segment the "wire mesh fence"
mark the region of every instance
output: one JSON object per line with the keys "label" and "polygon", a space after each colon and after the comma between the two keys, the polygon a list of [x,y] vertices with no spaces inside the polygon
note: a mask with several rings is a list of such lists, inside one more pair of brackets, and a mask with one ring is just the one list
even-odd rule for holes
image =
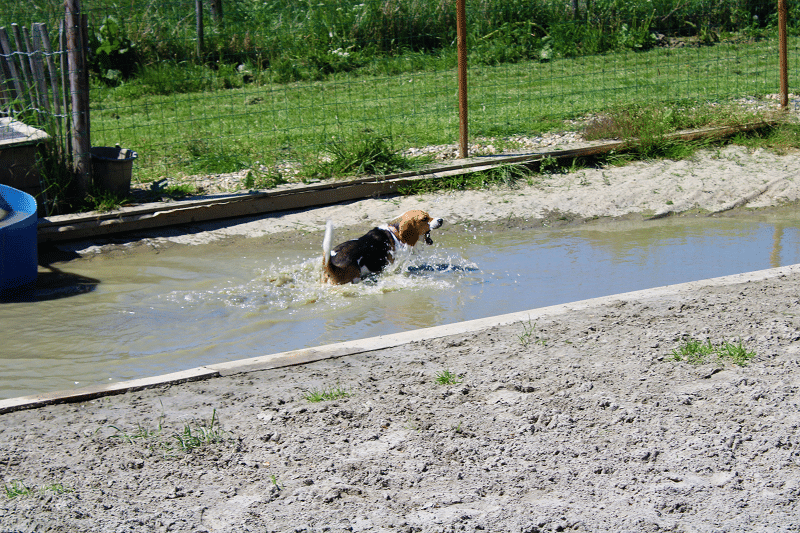
{"label": "wire mesh fence", "polygon": [[[120,146],[138,151],[135,178],[146,182],[169,176],[228,173],[255,168],[260,176],[288,179],[309,177],[311,168],[342,145],[354,145],[366,138],[384,139],[395,149],[457,143],[459,133],[455,0],[424,2],[417,0],[204,0],[131,0],[125,4],[103,0],[83,0],[82,7],[89,20],[88,64],[91,76],[91,145]],[[570,127],[566,122],[617,107],[657,104],[699,105],[776,94],[779,86],[777,17],[778,0],[467,0],[468,99],[470,139],[490,138],[508,144],[517,136]],[[63,4],[54,0],[13,0],[0,16],[0,26],[41,24],[55,29],[64,15]],[[789,6],[790,89],[796,85],[799,6]]]}

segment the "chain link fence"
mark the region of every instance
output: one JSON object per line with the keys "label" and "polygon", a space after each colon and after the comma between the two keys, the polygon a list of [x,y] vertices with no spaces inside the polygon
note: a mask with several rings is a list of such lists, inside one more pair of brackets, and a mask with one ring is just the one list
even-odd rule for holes
{"label": "chain link fence", "polygon": [[[456,143],[459,135],[455,0],[274,0],[131,0],[124,2],[84,0],[81,9],[88,15],[91,124],[92,146],[121,146],[139,152],[134,178],[146,182],[168,177],[256,170],[258,176],[283,180],[313,175],[303,170],[364,139],[379,139],[397,150]],[[571,121],[612,108],[658,104],[694,106],[776,94],[779,89],[777,0],[537,0],[467,0],[467,24],[469,140],[489,138],[495,144],[512,146],[515,138],[570,126]],[[0,16],[0,26],[47,23],[52,32],[65,15],[62,2],[42,0],[12,0]],[[797,39],[800,6],[792,5],[788,13],[790,91],[797,83]]]}

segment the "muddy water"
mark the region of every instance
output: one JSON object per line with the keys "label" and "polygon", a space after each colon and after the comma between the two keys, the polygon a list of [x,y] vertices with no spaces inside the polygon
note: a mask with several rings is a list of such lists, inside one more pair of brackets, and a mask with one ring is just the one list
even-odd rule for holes
{"label": "muddy water", "polygon": [[610,294],[790,264],[800,263],[800,217],[751,220],[678,218],[655,222],[602,224],[557,230],[517,230],[483,234],[455,228],[441,232],[434,247],[422,247],[412,260],[373,282],[338,288],[318,285],[318,245],[264,247],[253,238],[245,243],[170,248],[160,253],[139,253],[59,264],[61,285],[39,290],[36,301],[0,304],[0,399],[147,376],[223,361],[461,321]]}

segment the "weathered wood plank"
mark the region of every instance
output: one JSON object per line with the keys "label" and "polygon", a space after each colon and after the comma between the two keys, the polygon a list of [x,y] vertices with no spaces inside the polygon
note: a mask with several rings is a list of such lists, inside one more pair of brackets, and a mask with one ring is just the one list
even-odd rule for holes
{"label": "weathered wood plank", "polygon": [[[27,50],[30,67],[33,79],[35,83],[39,109],[44,111],[50,115],[51,109],[47,86],[45,82],[44,67],[41,46],[35,46],[32,42],[30,34],[27,29],[23,26],[23,37]],[[32,32],[35,38],[36,34],[34,26]]]}
{"label": "weathered wood plank", "polygon": [[7,84],[6,89],[11,101],[14,102],[24,97],[19,71],[14,60],[14,51],[11,45],[10,39],[5,27],[0,27],[0,52],[5,56],[4,67],[4,74]]}
{"label": "weathered wood plank", "polygon": [[24,39],[21,33],[19,24],[12,24],[11,26],[16,48],[16,54],[19,58],[19,71],[22,75],[22,81],[24,82],[23,93],[24,102],[26,107],[39,107],[38,96],[33,88],[34,84],[29,62],[22,56],[26,55],[26,49]]}
{"label": "weathered wood plank", "polygon": [[61,108],[60,87],[64,84],[60,71],[57,70],[55,62],[53,58],[53,51],[52,46],[47,28],[44,23],[36,23],[34,26],[34,40],[38,43],[37,46],[44,52],[47,68],[46,79],[49,77],[50,84],[53,97],[53,107],[56,115],[61,115]]}

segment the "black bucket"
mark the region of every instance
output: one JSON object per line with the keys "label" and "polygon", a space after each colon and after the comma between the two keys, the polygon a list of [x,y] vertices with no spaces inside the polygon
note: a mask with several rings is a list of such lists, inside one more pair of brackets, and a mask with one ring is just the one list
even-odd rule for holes
{"label": "black bucket", "polygon": [[118,194],[125,195],[129,194],[132,177],[132,170],[133,162],[139,155],[134,151],[117,147],[94,147],[90,149],[91,156],[93,180],[95,184],[106,190]]}

